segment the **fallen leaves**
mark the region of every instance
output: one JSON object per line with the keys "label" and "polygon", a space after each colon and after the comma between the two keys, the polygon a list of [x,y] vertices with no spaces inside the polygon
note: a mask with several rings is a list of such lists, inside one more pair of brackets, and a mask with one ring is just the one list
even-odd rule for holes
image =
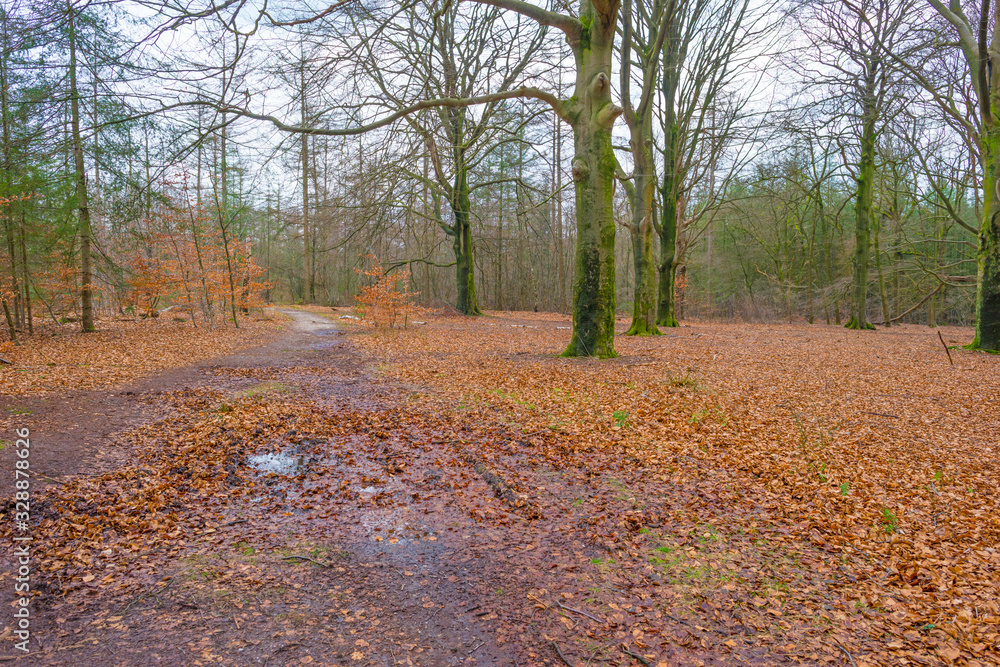
{"label": "fallen leaves", "polygon": [[185,323],[153,319],[134,321],[103,319],[97,321],[97,332],[82,334],[72,325],[43,328],[17,346],[10,342],[0,343],[0,351],[12,364],[0,366],[0,395],[40,395],[66,389],[96,389],[118,386],[165,369],[182,366],[264,344],[275,336],[283,325],[281,316],[242,320],[238,329],[228,326],[211,330]]}
{"label": "fallen leaves", "polygon": [[[340,593],[335,664],[385,659],[384,646],[397,646],[418,664],[440,664],[437,647],[424,647],[402,627],[398,644],[381,640],[402,614],[416,623],[458,614],[470,656],[487,636],[492,657],[509,644],[522,654],[521,663],[696,664],[775,664],[995,664],[1000,634],[996,434],[1000,429],[995,407],[980,397],[1000,395],[995,358],[958,352],[953,370],[924,329],[902,328],[880,336],[829,328],[696,325],[650,339],[618,339],[621,358],[609,361],[559,359],[566,319],[532,313],[500,318],[433,317],[418,330],[375,333],[354,323],[348,340],[365,349],[374,383],[316,365],[223,369],[219,373],[248,384],[296,391],[184,391],[161,395],[175,407],[171,417],[125,434],[134,457],[128,466],[53,489],[37,530],[49,546],[41,570],[60,582],[66,600],[91,600],[112,584],[137,588],[136,599],[145,599],[166,563],[184,563],[172,572],[193,615],[223,607],[238,626],[282,628],[267,656],[286,650],[295,627],[278,626],[278,611],[317,582]],[[253,470],[249,461],[264,454],[284,458],[280,472]],[[396,599],[393,614],[362,613],[358,599],[383,610],[388,589]],[[261,547],[287,531],[301,540],[279,552]],[[97,617],[106,627],[135,623],[125,612]],[[231,543],[224,559],[206,560],[203,549]],[[385,555],[351,561],[338,550],[346,543],[359,553]],[[257,601],[280,585],[288,592]]]}
{"label": "fallen leaves", "polygon": [[[902,637],[887,648],[902,660],[916,660],[913,648],[926,649],[943,662],[990,660],[999,648],[1000,496],[995,481],[1000,474],[1000,415],[986,397],[1000,395],[1000,377],[994,357],[959,353],[957,366],[950,368],[931,329],[907,326],[868,336],[833,328],[799,326],[693,325],[650,339],[618,338],[620,359],[603,362],[554,358],[567,338],[556,316],[517,313],[515,319],[430,317],[427,327],[411,334],[357,338],[388,379],[434,388],[425,400],[452,412],[460,424],[497,422],[516,432],[534,435],[522,453],[526,465],[611,471],[597,459],[616,451],[622,475],[641,470],[642,483],[699,484],[702,501],[715,506],[711,522],[730,535],[735,529],[768,540],[783,558],[830,554],[825,585],[788,582],[782,607],[752,596],[752,606],[781,626],[790,613],[818,616],[839,596],[839,625],[848,620],[876,643],[884,636]],[[614,551],[637,527],[663,521],[640,511],[634,517],[619,507],[615,521],[607,514],[592,516],[587,525],[609,531],[595,540]],[[617,504],[647,505],[650,492],[619,486]],[[712,570],[695,561],[687,572],[702,580]],[[719,493],[722,485],[739,493]],[[857,637],[842,643],[857,646]]]}

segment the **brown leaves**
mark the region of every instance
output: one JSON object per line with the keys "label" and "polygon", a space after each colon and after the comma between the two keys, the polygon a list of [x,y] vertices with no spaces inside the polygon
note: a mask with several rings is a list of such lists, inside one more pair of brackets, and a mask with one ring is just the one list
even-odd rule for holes
{"label": "brown leaves", "polygon": [[[747,595],[751,580],[740,574],[735,589],[763,617],[794,634],[800,616],[828,616],[835,625],[863,631],[840,642],[863,655],[859,637],[897,636],[899,642],[867,654],[868,664],[887,664],[893,651],[900,659],[963,664],[985,659],[1000,646],[997,601],[1000,597],[1000,493],[994,481],[1000,476],[1000,415],[986,397],[1000,396],[996,358],[959,352],[955,368],[949,367],[930,329],[904,326],[876,336],[816,326],[691,325],[657,338],[617,338],[621,358],[607,361],[555,359],[568,335],[564,318],[520,312],[512,317],[459,318],[431,316],[425,330],[395,339],[357,338],[392,380],[434,388],[421,402],[452,413],[456,424],[492,425],[524,434],[523,465],[600,472],[604,479],[635,480],[610,487],[612,512],[592,513],[580,523],[613,553],[657,521],[647,507],[658,504],[667,517],[681,507],[713,515],[732,540],[733,530],[761,536],[773,547],[740,547],[755,568],[801,579],[760,598]],[[673,569],[716,589],[700,556]],[[779,560],[807,557],[815,563],[812,575]],[[654,496],[678,490],[675,506]],[[513,447],[492,443],[490,447],[509,456]],[[681,490],[697,485],[695,503]]]}
{"label": "brown leaves", "polygon": [[118,386],[171,367],[182,366],[254,346],[259,346],[274,336],[281,325],[273,322],[241,322],[240,329],[225,327],[212,330],[192,327],[189,323],[149,320],[135,322],[104,319],[97,322],[98,332],[83,334],[75,330],[47,331],[24,340],[22,345],[0,344],[0,351],[14,363],[9,366],[0,366],[0,395],[42,394],[63,389],[94,389]]}

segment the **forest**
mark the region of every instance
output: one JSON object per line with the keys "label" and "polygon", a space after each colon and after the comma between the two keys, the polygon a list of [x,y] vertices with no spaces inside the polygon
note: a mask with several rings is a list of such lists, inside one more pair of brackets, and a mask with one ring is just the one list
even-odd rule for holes
{"label": "forest", "polygon": [[976,326],[975,347],[997,348],[998,279],[991,63],[984,55],[997,38],[993,15],[952,2],[769,2],[690,0],[593,3],[549,9],[513,2],[369,2],[350,0],[319,10],[208,5],[200,9],[148,2],[6,3],[2,15],[3,303],[9,337],[47,318],[79,320],[87,331],[96,315],[143,315],[175,304],[196,311],[207,327],[266,301],[344,305],[351,303],[370,253],[389,271],[407,267],[409,287],[421,303],[477,315],[482,309],[572,312],[584,347],[567,352],[613,356],[607,323],[617,314],[633,316],[629,333],[651,334],[689,317],[726,320],[842,323],[859,328],[903,322]]}
{"label": "forest", "polygon": [[0,577],[0,659],[43,665],[525,665],[651,667],[682,665],[1000,666],[1000,221],[1000,2],[992,0],[124,0],[2,0],[0,14]]}

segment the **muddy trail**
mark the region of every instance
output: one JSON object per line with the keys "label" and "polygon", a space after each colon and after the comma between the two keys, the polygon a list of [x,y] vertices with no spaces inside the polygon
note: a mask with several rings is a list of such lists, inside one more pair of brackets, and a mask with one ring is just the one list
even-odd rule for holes
{"label": "muddy trail", "polygon": [[[388,383],[366,364],[334,322],[310,313],[286,310],[295,321],[289,334],[263,348],[152,378],[121,391],[23,403],[35,442],[36,469],[49,480],[33,504],[35,551],[30,655],[4,647],[3,658],[36,665],[631,665],[796,664],[805,656],[800,645],[783,648],[765,609],[725,603],[731,573],[762,589],[774,578],[810,587],[836,605],[834,587],[847,579],[823,551],[773,553],[767,571],[759,571],[760,542],[742,534],[721,535],[707,523],[743,496],[716,477],[679,485],[631,470],[618,452],[595,453],[580,467],[560,467],[548,453],[566,445],[549,433],[527,433],[501,420],[471,420],[428,399],[422,387]],[[2,576],[3,602],[13,602],[11,567]],[[828,656],[833,664],[847,660],[831,645]],[[674,509],[699,507],[695,520]],[[3,564],[13,563],[11,548],[4,546]]]}

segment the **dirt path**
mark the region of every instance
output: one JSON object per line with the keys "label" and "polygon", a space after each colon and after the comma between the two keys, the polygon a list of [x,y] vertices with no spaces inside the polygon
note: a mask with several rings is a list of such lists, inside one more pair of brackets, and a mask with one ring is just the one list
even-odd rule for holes
{"label": "dirt path", "polygon": [[[31,655],[22,662],[47,665],[332,664],[395,665],[516,664],[530,642],[514,649],[513,628],[497,636],[498,612],[507,581],[495,543],[484,543],[474,522],[449,501],[447,475],[456,475],[464,485],[477,484],[482,501],[490,502],[491,489],[445,446],[410,443],[395,455],[384,440],[350,437],[351,458],[313,447],[292,437],[273,453],[246,456],[238,463],[241,477],[265,477],[264,491],[283,500],[279,514],[259,496],[229,504],[224,510],[231,520],[204,525],[169,554],[135,553],[126,566],[90,564],[104,586],[83,574],[83,586],[36,583],[43,596],[36,604]],[[276,393],[328,413],[387,410],[404,390],[374,385],[330,320],[294,310],[281,311],[295,320],[292,331],[268,347],[163,374],[119,391],[78,393],[46,399],[8,399],[3,408],[19,407],[19,422],[32,428],[34,470],[51,481],[73,474],[94,475],[129,463],[134,453],[123,434],[138,423],[175,420],[185,409],[167,400],[171,395],[208,392],[224,395]],[[312,465],[311,486],[337,489],[353,482],[335,514],[307,504],[296,481]],[[11,600],[9,569],[1,580],[4,602]],[[386,475],[386,461],[393,461],[394,474]],[[406,472],[398,465],[405,456]]]}

